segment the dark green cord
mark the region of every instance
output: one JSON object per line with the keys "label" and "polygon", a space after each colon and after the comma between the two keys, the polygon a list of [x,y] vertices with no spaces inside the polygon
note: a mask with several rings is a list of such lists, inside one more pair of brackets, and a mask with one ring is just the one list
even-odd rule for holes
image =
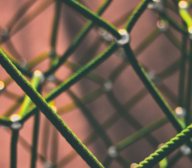
{"label": "dark green cord", "polygon": [[86,18],[91,20],[92,21],[97,25],[101,27],[102,27],[108,31],[115,37],[118,39],[122,37],[121,36],[117,30],[113,25],[109,23],[105,20],[100,17],[96,14],[81,4],[79,2],[71,0],[62,0],[62,2],[63,2],[67,5],[74,9],[81,14]]}
{"label": "dark green cord", "polygon": [[33,136],[32,142],[31,155],[31,168],[36,168],[37,152],[38,138],[39,128],[40,112],[38,112],[40,111],[36,112],[34,120]]}
{"label": "dark green cord", "polygon": [[11,148],[10,153],[11,154],[10,157],[10,168],[17,168],[17,144],[19,131],[17,130],[12,130],[11,144]]}
{"label": "dark green cord", "polygon": [[145,71],[142,67],[138,62],[135,57],[129,45],[126,45],[123,47],[129,61],[135,71],[140,78],[143,83],[159,106],[165,114],[172,124],[177,131],[180,132],[182,129],[182,127],[176,118],[172,111],[170,107],[161,95],[154,84],[151,81],[148,77]]}
{"label": "dark green cord", "polygon": [[134,10],[130,16],[129,17],[125,26],[125,29],[130,33],[133,27],[137,21],[140,17],[141,15],[147,7],[148,3],[152,1],[153,0],[142,0]]}
{"label": "dark green cord", "polygon": [[184,107],[184,94],[185,78],[185,73],[186,63],[187,57],[186,53],[187,47],[187,36],[185,35],[183,35],[182,40],[183,44],[182,42],[181,53],[180,69],[179,81],[178,102],[178,106],[183,107]]}
{"label": "dark green cord", "polygon": [[[67,50],[59,59],[57,64],[52,67],[46,72],[44,74],[45,77],[47,77],[56,71],[67,59],[75,50],[79,45],[85,37],[89,32],[93,26],[94,24],[94,23],[90,21],[89,20],[79,32],[77,36],[74,39],[70,45],[70,46]],[[111,0],[106,0],[99,8],[97,11],[97,14],[100,15],[102,14],[109,4],[110,4]]]}
{"label": "dark green cord", "polygon": [[60,15],[61,7],[61,1],[59,0],[57,0],[55,4],[55,14],[53,24],[51,38],[50,45],[53,50],[55,50],[56,43],[57,37],[58,28]]}
{"label": "dark green cord", "polygon": [[169,161],[167,166],[164,168],[169,168],[173,167],[174,164],[180,160],[183,155],[180,151],[172,157]]}
{"label": "dark green cord", "polygon": [[151,168],[161,160],[172,152],[176,149],[180,147],[182,145],[188,140],[191,138],[192,134],[192,125],[190,125],[180,133],[178,134],[159,149],[157,150],[143,161],[139,163],[139,165],[134,168]]}
{"label": "dark green cord", "polygon": [[97,160],[97,159],[82,143],[71,130],[63,121],[52,109],[47,103],[41,96],[31,85],[21,73],[12,63],[6,55],[0,49],[0,62],[2,66],[21,88],[31,99],[42,112],[51,122],[68,142],[87,163],[90,167],[96,167],[100,168],[104,166]]}
{"label": "dark green cord", "polygon": [[[46,96],[45,100],[48,102],[52,100],[56,97],[61,93],[66,90],[71,86],[78,81],[92,70],[95,68],[108,58],[115,50],[116,52],[117,47],[115,43],[112,43],[106,50],[94,59],[91,61],[86,65],[80,69],[70,77],[67,79],[54,90],[47,96]],[[29,118],[30,116],[34,114],[35,106],[32,110],[28,111],[26,115],[23,117],[22,122],[23,122]]]}
{"label": "dark green cord", "polygon": [[186,125],[189,125],[190,123],[189,119],[191,111],[191,100],[192,100],[191,96],[192,90],[192,85],[191,87],[192,83],[192,42],[190,39],[190,53],[189,62],[188,77],[187,93],[186,94],[186,115],[185,117]]}
{"label": "dark green cord", "polygon": [[123,149],[129,145],[130,145],[138,140],[144,136],[145,136],[151,132],[152,131],[153,131],[161,126],[167,122],[168,122],[168,119],[164,117],[152,123],[147,126],[144,127],[136,132],[130,136],[129,136],[121,141],[115,145],[118,151],[122,150]]}
{"label": "dark green cord", "polygon": [[105,143],[107,147],[110,147],[112,144],[112,142],[108,136],[105,132],[103,128],[102,128],[98,122],[93,116],[91,113],[84,105],[76,96],[72,91],[68,90],[67,92],[74,101],[80,108],[82,112],[86,117],[94,129],[95,131],[96,129],[97,134],[99,134]]}

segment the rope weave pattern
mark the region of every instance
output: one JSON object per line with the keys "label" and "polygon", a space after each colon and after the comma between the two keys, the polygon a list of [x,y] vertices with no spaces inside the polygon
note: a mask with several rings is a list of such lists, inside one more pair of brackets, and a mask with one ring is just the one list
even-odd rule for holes
{"label": "rope weave pattern", "polygon": [[[74,158],[78,154],[91,167],[98,168],[109,167],[113,159],[114,159],[124,167],[130,167],[131,161],[123,158],[118,152],[135,142],[143,137],[155,148],[159,145],[159,141],[150,133],[168,122],[170,122],[178,134],[173,138],[143,161],[138,164],[135,168],[139,168],[144,167],[149,168],[154,166],[176,149],[185,143],[192,151],[192,143],[190,139],[192,136],[192,125],[185,127],[190,124],[191,96],[191,86],[192,80],[191,76],[192,64],[192,43],[190,40],[190,51],[188,51],[187,44],[189,38],[191,41],[190,23],[190,16],[187,9],[180,16],[184,23],[181,25],[170,16],[164,9],[168,8],[177,13],[178,13],[178,0],[173,0],[174,5],[170,2],[146,0],[141,0],[135,9],[127,13],[115,23],[110,23],[101,16],[107,8],[111,4],[112,0],[104,0],[95,12],[91,11],[88,7],[75,0],[55,0],[55,12],[53,22],[50,43],[51,52],[42,54],[23,66],[22,59],[13,44],[9,39],[45,9],[54,2],[53,0],[49,0],[43,3],[30,15],[23,16],[22,21],[17,25],[15,29],[12,29],[16,23],[28,10],[33,5],[34,1],[30,0],[23,5],[9,23],[5,29],[2,28],[0,44],[9,42],[9,46],[15,54],[13,58],[2,46],[0,50],[0,64],[11,77],[3,82],[2,89],[0,87],[0,92],[11,99],[15,100],[16,103],[8,109],[4,115],[0,116],[0,124],[10,128],[12,135],[11,139],[10,168],[17,168],[17,143],[22,143],[31,153],[31,168],[36,168],[36,159],[40,159],[47,167],[54,166],[60,168],[64,166]],[[177,61],[160,73],[155,75],[137,61],[136,57],[156,38],[162,33],[182,52],[181,60]],[[163,5],[164,10],[154,9],[163,21],[162,24],[168,23],[184,36],[181,42],[170,29],[163,30],[161,27],[155,27],[152,31],[137,48],[133,52],[128,40],[120,46],[119,41],[124,40],[124,35],[121,34],[122,30],[116,28],[123,23],[125,23],[123,31],[129,38],[131,32],[138,20],[146,9],[149,4],[157,7],[158,4]],[[89,20],[77,34],[66,51],[60,57],[56,52],[56,46],[58,27],[62,4],[65,4],[84,17]],[[112,85],[120,74],[130,64],[146,88],[141,90],[130,100],[126,103],[122,105],[112,91]],[[94,58],[86,57],[82,59],[80,64],[70,62],[68,59],[74,52],[93,28],[99,31],[101,28],[105,33],[100,35],[108,47]],[[166,116],[144,127],[130,114],[126,112],[133,107],[136,103],[146,96],[148,91]],[[66,124],[59,115],[70,111],[78,107],[94,129],[93,133],[83,142],[78,138]],[[55,132],[52,143],[52,163],[47,162],[47,156],[38,153],[37,147],[40,118],[39,110],[42,112],[55,128]],[[104,93],[116,111],[108,120],[101,124],[97,121],[85,105],[100,97]],[[114,144],[106,132],[119,118],[122,118],[138,131],[115,144]],[[108,81],[93,71],[97,67],[106,60],[114,53],[123,57],[123,61],[110,75]],[[74,73],[63,81],[55,79],[56,87],[43,97],[41,93],[43,89],[43,85],[51,77],[55,78],[54,73],[63,65],[71,69]],[[182,107],[185,105],[184,99],[185,95],[184,84],[186,62],[189,62],[186,109],[186,116],[180,119],[171,108],[160,92],[161,89],[170,100]],[[87,94],[84,97],[80,98],[69,88],[85,77],[100,85],[99,88]],[[63,159],[57,163],[56,161],[57,155],[53,154],[58,152],[54,147],[58,137],[56,132],[58,130],[75,151],[73,151]],[[108,149],[106,158],[102,163],[85,147],[89,145],[100,136]],[[159,84],[161,80],[171,75],[180,67],[179,97],[177,103],[176,97],[163,83]],[[35,114],[34,123],[32,145],[29,145],[19,134],[19,130],[28,119]],[[74,102],[54,111],[54,99],[65,91]],[[51,59],[49,69],[40,75],[35,77],[32,67],[47,58]],[[14,80],[27,95],[21,97],[7,90],[6,87]],[[176,162],[184,154],[178,153],[168,162],[168,167]],[[90,55],[98,50],[101,38],[90,50],[87,55]],[[19,113],[12,116],[13,112],[22,104]],[[47,153],[45,141],[44,152]],[[31,83],[25,78],[27,77],[31,79]],[[49,129],[45,122],[45,127],[48,131]],[[188,6],[192,6],[192,2],[189,2]],[[45,134],[44,138],[47,138]]]}
{"label": "rope weave pattern", "polygon": [[147,168],[152,167],[172,152],[183,144],[190,138],[191,138],[192,130],[192,125],[190,125],[180,133],[178,134],[159,149],[157,150],[143,161],[139,163],[139,165],[134,168]]}

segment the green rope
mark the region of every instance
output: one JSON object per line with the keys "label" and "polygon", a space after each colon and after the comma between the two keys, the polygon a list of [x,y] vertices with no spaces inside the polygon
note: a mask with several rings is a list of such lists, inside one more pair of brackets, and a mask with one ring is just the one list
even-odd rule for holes
{"label": "green rope", "polygon": [[150,168],[152,167],[165,157],[185,143],[185,142],[191,138],[192,134],[192,125],[190,125],[180,133],[178,134],[159,149],[157,150],[143,161],[139,163],[139,165],[134,168]]}
{"label": "green rope", "polygon": [[168,119],[164,117],[156,121],[141,129],[136,132],[130,136],[129,136],[121,141],[115,145],[117,150],[119,151],[123,149],[129,145],[130,145],[138,140],[144,136],[145,136],[151,132],[152,131],[153,131],[161,126],[167,122],[168,120]]}
{"label": "green rope", "polygon": [[189,119],[191,111],[191,100],[192,100],[191,96],[192,90],[192,85],[191,87],[192,83],[192,41],[190,41],[190,51],[191,49],[190,53],[189,62],[188,77],[187,93],[186,94],[186,115],[185,117],[186,125],[189,125],[190,123]]}
{"label": "green rope", "polygon": [[123,47],[129,61],[135,71],[140,78],[142,82],[143,82],[145,86],[151,94],[154,99],[165,114],[172,124],[177,131],[180,132],[182,129],[182,127],[176,118],[172,111],[170,106],[167,103],[161,95],[159,91],[158,91],[156,87],[151,81],[148,77],[145,71],[142,67],[138,62],[135,57],[129,45],[127,45]]}
{"label": "green rope", "polygon": [[[92,70],[95,68],[108,58],[117,48],[116,44],[114,43],[112,43],[106,50],[94,59],[80,69],[70,77],[67,79],[54,90],[48,95],[45,98],[46,101],[48,102],[52,100],[56,97],[61,93],[66,90],[71,86],[78,81]],[[30,116],[34,114],[35,106],[32,110],[28,111],[26,115],[23,117],[22,122],[23,122],[29,118]]]}
{"label": "green rope", "polygon": [[152,1],[153,0],[142,0],[134,10],[131,15],[127,21],[126,26],[125,24],[125,29],[129,32],[131,32],[132,29],[135,24],[140,17],[141,15],[147,7],[148,3]]}
{"label": "green rope", "polygon": [[11,125],[12,121],[8,118],[4,116],[0,116],[0,124],[5,125],[3,126],[7,126]]}
{"label": "green rope", "polygon": [[167,166],[164,168],[169,168],[173,166],[175,163],[179,161],[179,160],[183,155],[180,151],[172,157],[169,161]]}
{"label": "green rope", "polygon": [[[18,114],[22,117],[21,118],[25,115],[26,112],[29,108],[32,102],[30,98],[26,95],[24,99],[23,103],[20,110]],[[38,87],[40,82],[42,78],[42,73],[39,71],[35,71],[35,72],[31,81],[31,84],[34,89],[38,89],[36,88]]]}
{"label": "green rope", "polygon": [[51,36],[50,45],[53,50],[55,50],[56,43],[57,37],[58,28],[60,15],[61,9],[61,1],[59,0],[57,0],[55,6],[55,14],[52,28],[52,32]]}
{"label": "green rope", "polygon": [[34,120],[33,136],[32,142],[31,157],[31,168],[36,168],[37,152],[38,138],[39,128],[40,112],[38,112],[40,111],[36,112]]}
{"label": "green rope", "polygon": [[182,26],[170,16],[165,12],[162,13],[161,11],[160,16],[169,22],[171,26],[172,24],[173,28],[184,34],[188,34],[188,30],[184,27]]}
{"label": "green rope", "polygon": [[[44,73],[45,78],[46,77],[50,75],[56,71],[67,59],[75,50],[79,45],[85,37],[89,32],[93,26],[95,24],[92,22],[88,21],[79,32],[76,37],[75,37],[70,45],[70,46],[67,50],[59,59],[57,64],[49,69],[48,71]],[[101,4],[101,5],[98,9],[96,13],[99,15],[101,15],[107,7],[110,4],[111,0],[106,0],[105,2]]]}
{"label": "green rope", "polygon": [[115,27],[109,23],[105,20],[100,17],[98,17],[98,15],[94,13],[90,10],[78,2],[77,1],[69,0],[62,0],[62,2],[63,2],[67,5],[74,9],[81,14],[86,18],[90,19],[92,21],[97,25],[104,28],[108,31],[115,37],[118,39],[122,37],[121,36]]}
{"label": "green rope", "polygon": [[0,61],[2,66],[21,88],[31,99],[36,105],[51,122],[68,142],[87,163],[90,167],[96,167],[100,168],[103,167],[102,165],[97,159],[82,143],[71,130],[63,121],[52,109],[47,103],[41,96],[31,85],[25,78],[21,73],[12,63],[9,59],[3,52],[4,51],[0,50]]}
{"label": "green rope", "polygon": [[80,108],[82,112],[86,117],[92,126],[93,126],[94,130],[96,130],[97,134],[99,134],[105,143],[107,147],[111,146],[112,144],[111,140],[110,139],[107,134],[106,134],[104,130],[93,116],[89,110],[85,107],[83,103],[79,100],[78,99],[74,93],[72,91],[68,90],[67,92],[74,101]]}
{"label": "green rope", "polygon": [[12,130],[11,144],[11,148],[10,153],[11,153],[10,158],[10,168],[17,168],[17,144],[19,131],[17,130]]}
{"label": "green rope", "polygon": [[184,93],[185,77],[185,70],[187,57],[186,53],[187,45],[187,39],[186,35],[183,35],[182,40],[183,41],[181,51],[181,55],[182,53],[181,58],[180,69],[179,84],[178,105],[179,106],[183,107],[184,103]]}
{"label": "green rope", "polygon": [[[110,101],[114,108],[119,114],[119,115],[123,118],[136,129],[137,129],[137,130],[142,128],[142,126],[133,116],[128,113],[127,112],[125,108],[121,105],[115,97],[113,93],[112,92],[108,92],[110,93],[107,93],[107,97],[109,101]],[[149,135],[145,137],[150,144],[154,147],[156,148],[159,143],[155,137],[149,134]],[[143,136],[143,134],[140,135]],[[118,146],[117,149],[118,151]]]}

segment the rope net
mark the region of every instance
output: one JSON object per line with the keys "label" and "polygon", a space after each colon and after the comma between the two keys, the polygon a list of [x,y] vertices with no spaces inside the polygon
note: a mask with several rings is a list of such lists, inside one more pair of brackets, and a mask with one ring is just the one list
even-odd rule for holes
{"label": "rope net", "polygon": [[[0,61],[1,67],[0,82],[1,110],[0,114],[1,134],[1,140],[7,135],[10,140],[9,164],[11,168],[15,168],[19,165],[18,161],[21,146],[29,154],[28,162],[22,161],[32,168],[39,167],[51,168],[72,167],[126,167],[137,168],[144,167],[149,168],[154,166],[164,168],[190,165],[192,145],[191,136],[192,129],[191,122],[191,86],[192,58],[191,54],[192,42],[192,19],[189,12],[192,2],[172,0],[168,1],[160,0],[142,0],[138,2],[121,2],[130,5],[135,4],[133,8],[123,11],[122,15],[111,21],[102,16],[105,11],[109,10],[111,6],[115,9],[114,3],[119,4],[115,1],[105,0],[98,3],[86,1],[64,0],[49,0],[38,2],[30,0],[18,5],[17,11],[1,25],[1,38]],[[48,24],[44,21],[45,27],[41,27],[40,23],[36,24],[36,36],[44,37],[49,42],[47,53],[43,43],[39,43],[42,52],[35,55],[35,50],[39,50],[29,43],[25,44],[19,43],[16,39],[28,38],[30,28],[26,28],[42,15],[45,21],[51,5],[53,8],[50,31],[48,37],[38,35],[38,26],[44,30],[40,33],[46,32]],[[152,15],[153,23],[147,25],[151,28],[146,31],[144,15]],[[161,49],[160,43],[153,46],[160,37],[170,50]],[[84,161],[73,166],[78,156]],[[64,17],[69,25],[61,24]],[[141,32],[136,39],[134,34],[137,31]],[[81,135],[81,129],[86,131]],[[63,45],[66,40],[68,45]],[[27,125],[33,125],[30,129]],[[9,165],[2,160],[3,164]],[[29,54],[28,50],[33,51]],[[28,53],[31,58],[27,57]]]}

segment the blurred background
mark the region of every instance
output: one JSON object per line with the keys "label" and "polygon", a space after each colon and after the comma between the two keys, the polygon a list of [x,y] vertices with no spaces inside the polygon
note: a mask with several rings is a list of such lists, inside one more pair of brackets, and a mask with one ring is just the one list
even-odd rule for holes
{"label": "blurred background", "polygon": [[[135,133],[142,128],[156,121],[165,115],[145,88],[143,84],[125,58],[122,50],[118,50],[92,72],[90,76],[83,78],[69,89],[58,96],[54,102],[57,108],[57,112],[77,136],[91,151],[101,162],[109,165],[105,167],[116,168],[120,168],[124,167],[130,163],[138,163],[155,151],[159,144],[166,142],[177,133],[169,122],[164,123],[164,124],[151,132],[152,140],[149,142],[146,136],[141,138],[122,149],[117,157],[109,159],[108,152],[109,147],[118,143],[127,137]],[[56,11],[60,10],[59,15],[59,19],[56,37],[55,53],[60,56],[66,51],[78,33],[88,20],[69,7],[61,2],[56,8],[56,2],[52,0],[22,0],[18,1],[14,0],[0,0],[0,10],[1,46],[24,67],[27,67],[29,63],[40,56],[44,56],[43,60],[32,67],[31,72],[37,69],[43,72],[48,71],[50,64],[50,56],[53,51],[51,41],[51,37],[54,19]],[[164,22],[158,22],[159,18],[154,11],[147,9],[142,15],[134,27],[131,33],[131,46],[139,61],[145,68],[151,78],[157,86],[171,107],[175,109],[178,105],[179,67],[179,62],[181,54],[178,48],[179,45],[174,37],[181,41],[181,35],[170,27],[164,31],[160,28],[165,27]],[[45,117],[42,113],[40,116],[40,125],[38,143],[38,149],[37,168],[47,168],[53,165],[58,168],[70,168],[75,167],[84,168],[89,167],[80,156],[75,153],[73,149]],[[44,82],[42,95],[46,94],[60,82],[63,81],[72,74],[80,67],[106,49],[109,44],[103,39],[107,32],[95,25],[77,48],[60,68]],[[0,65],[0,80],[6,82],[6,89],[0,94],[0,115],[5,115],[9,116],[18,112],[20,108],[24,94],[22,90],[9,76]],[[113,24],[119,29],[123,27],[130,13],[140,1],[122,0],[113,0],[103,13],[101,17]],[[33,132],[34,116],[25,122],[19,134],[19,138],[17,156],[17,167],[21,168],[30,166],[32,138]],[[10,167],[10,150],[11,132],[9,128],[0,126],[0,167],[5,168]],[[103,1],[99,0],[81,0],[80,2],[90,9],[96,11]],[[106,135],[109,139],[111,144],[106,144],[102,137],[96,131],[92,122],[97,122],[105,131]],[[175,168],[184,167],[189,167],[191,162],[187,155],[178,160],[174,166]],[[167,12],[181,23],[181,19],[173,11],[168,9]],[[177,154],[179,150],[177,150],[167,158],[170,158]],[[22,11],[20,17],[16,18],[17,11]],[[9,34],[9,39],[3,40]],[[110,42],[111,36],[107,34]],[[105,163],[107,158],[110,163]],[[85,115],[86,112],[91,115]]]}

